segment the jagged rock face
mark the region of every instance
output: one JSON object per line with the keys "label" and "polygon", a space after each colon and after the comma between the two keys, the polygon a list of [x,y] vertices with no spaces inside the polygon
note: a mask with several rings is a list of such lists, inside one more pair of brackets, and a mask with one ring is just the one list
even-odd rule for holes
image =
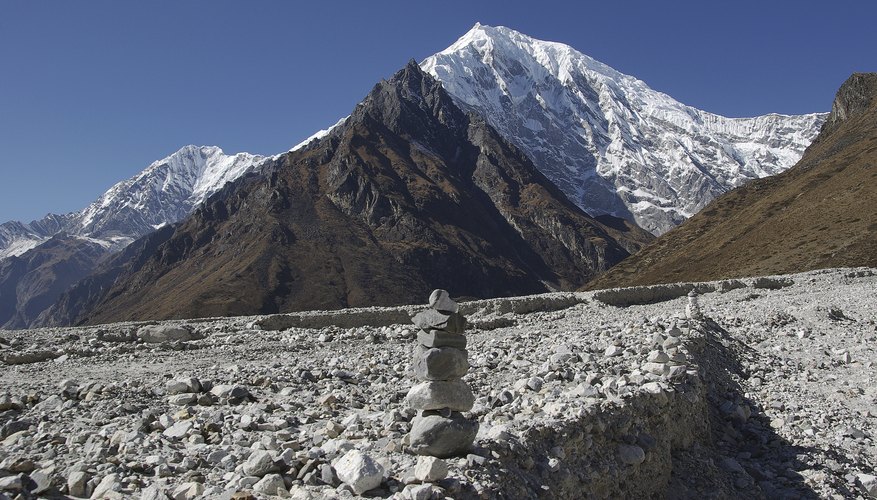
{"label": "jagged rock face", "polygon": [[13,256],[0,261],[0,329],[26,328],[47,308],[52,305],[57,297],[69,287],[92,272],[102,258],[110,252],[105,245],[86,238],[64,235],[59,235],[20,256]]}
{"label": "jagged rock face", "polygon": [[826,134],[837,128],[840,124],[848,119],[866,112],[871,106],[877,94],[877,76],[873,73],[855,73],[841,86],[837,93],[832,106],[832,110],[826,121],[824,130]]}
{"label": "jagged rock face", "polygon": [[462,112],[437,82],[412,62],[389,81],[381,82],[340,126],[323,139],[267,163],[260,174],[247,176],[226,187],[175,228],[172,236],[147,257],[118,276],[100,304],[78,315],[76,322],[102,322],[116,319],[189,317],[407,303],[427,295],[435,286],[453,290],[459,295],[485,297],[575,288],[639,248],[651,236],[622,220],[595,221],[569,202],[532,164],[530,160],[482,120]]}
{"label": "jagged rock face", "polygon": [[590,285],[595,288],[687,281],[704,281],[737,277],[798,272],[829,267],[877,266],[877,183],[877,119],[877,74],[855,74],[838,91],[830,120],[796,166],[777,176],[752,182],[717,199],[696,216],[661,238]]}
{"label": "jagged rock face", "polygon": [[822,114],[795,116],[769,115],[752,118],[726,118],[683,105],[634,78],[620,73],[566,45],[536,40],[508,28],[477,25],[449,48],[424,60],[421,67],[442,82],[446,90],[465,108],[477,110],[507,139],[531,157],[537,167],[582,209],[592,214],[611,214],[631,220],[655,234],[663,233],[699,211],[715,197],[750,180],[776,174],[792,166],[815,137],[826,116]]}

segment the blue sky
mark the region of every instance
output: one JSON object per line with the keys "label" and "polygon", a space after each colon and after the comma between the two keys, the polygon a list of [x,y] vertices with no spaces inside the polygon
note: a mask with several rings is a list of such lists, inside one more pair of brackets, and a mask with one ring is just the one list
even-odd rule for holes
{"label": "blue sky", "polygon": [[563,42],[692,106],[728,116],[827,111],[838,86],[854,71],[877,71],[876,1],[768,1],[568,1],[348,1],[324,2],[195,0],[140,2],[116,0],[71,2],[0,0],[0,220],[30,220],[51,212],[62,213],[80,209],[112,185],[187,144],[218,145],[226,151],[271,154],[285,150],[307,136],[345,116],[379,79],[388,77],[412,57],[419,60],[450,45],[475,23],[508,26],[537,38]]}

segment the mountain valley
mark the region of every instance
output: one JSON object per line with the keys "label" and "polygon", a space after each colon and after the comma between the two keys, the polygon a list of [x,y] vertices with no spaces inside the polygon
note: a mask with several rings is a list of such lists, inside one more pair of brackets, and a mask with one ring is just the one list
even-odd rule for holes
{"label": "mountain valley", "polygon": [[[700,210],[713,197],[750,180],[782,171],[794,163],[826,117],[822,114],[795,116],[769,115],[753,118],[726,118],[691,108],[563,44],[537,40],[510,29],[477,24],[449,48],[422,61],[419,66],[438,79],[459,108],[478,115],[533,162],[536,168],[578,207],[610,227],[627,227],[614,218],[624,219],[658,235]],[[128,180],[117,184],[84,210],[64,215],[51,215],[30,223],[11,222],[0,225],[0,294],[0,324],[12,329],[84,318],[116,278],[133,265],[118,253],[134,240],[159,228],[183,220],[226,184],[277,160],[248,154],[226,155],[218,148],[187,146]],[[326,307],[331,302],[291,304],[262,299],[238,310],[253,312],[278,307]],[[344,126],[344,119],[289,150],[296,151]],[[357,303],[341,296],[344,285],[334,284],[331,294],[338,305]],[[545,285],[529,284],[527,291],[555,287],[565,278],[549,277]],[[605,266],[590,256],[585,265],[601,271]],[[156,235],[136,248],[157,248]],[[482,288],[478,296],[495,296],[502,287],[492,290]],[[205,310],[221,314],[222,306],[207,306]],[[259,288],[285,285],[258,282]],[[226,303],[235,299],[231,296],[217,300]]]}
{"label": "mountain valley", "polygon": [[[570,47],[479,23],[449,47],[419,62],[414,59],[371,89],[346,117],[278,155],[226,154],[216,146],[186,146],[114,186],[81,211],[0,225],[0,500],[51,498],[181,500],[386,498],[396,500],[519,498],[877,498],[877,73],[854,73],[838,90],[829,113],[729,118],[688,106]],[[276,108],[283,129],[302,116]]]}

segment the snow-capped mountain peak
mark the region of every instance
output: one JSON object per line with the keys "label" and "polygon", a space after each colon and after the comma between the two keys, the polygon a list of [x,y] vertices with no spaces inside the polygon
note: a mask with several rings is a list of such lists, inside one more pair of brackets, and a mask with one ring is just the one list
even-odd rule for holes
{"label": "snow-capped mountain peak", "polygon": [[227,155],[218,147],[188,145],[168,156],[151,164],[138,174],[114,185],[96,200],[81,211],[61,216],[51,214],[40,220],[25,224],[13,221],[0,225],[0,258],[21,254],[61,232],[106,242],[113,249],[121,249],[133,240],[163,225],[179,221],[228,182],[234,180],[261,163],[264,157],[247,153]]}
{"label": "snow-capped mountain peak", "polygon": [[562,43],[538,40],[508,28],[477,24],[450,47],[424,60],[420,66],[442,82],[447,91],[463,106],[483,114],[498,131],[530,155],[536,165],[578,205],[594,215],[605,213],[626,217],[658,235],[692,215],[718,195],[749,180],[778,173],[794,165],[817,133],[826,115],[821,113],[797,116],[772,114],[751,118],[727,118],[693,108]]}
{"label": "snow-capped mountain peak", "polygon": [[142,235],[163,224],[175,222],[183,218],[208,197],[217,191],[229,181],[235,179],[260,162],[264,157],[247,153],[227,155],[218,147],[188,145],[163,159],[154,162],[136,176],[115,185],[80,214],[78,233],[100,238],[121,234]]}

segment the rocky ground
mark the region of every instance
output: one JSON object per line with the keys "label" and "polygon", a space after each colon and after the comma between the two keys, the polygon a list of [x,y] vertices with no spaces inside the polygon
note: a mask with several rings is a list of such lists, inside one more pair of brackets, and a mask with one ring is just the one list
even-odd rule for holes
{"label": "rocky ground", "polygon": [[688,320],[684,295],[652,304],[610,305],[593,293],[540,295],[523,308],[514,298],[463,304],[472,326],[467,332],[470,369],[465,379],[478,397],[471,413],[482,425],[474,448],[464,457],[432,461],[406,453],[406,437],[414,412],[405,406],[405,394],[415,381],[410,369],[415,328],[399,322],[400,309],[377,310],[367,314],[327,313],[320,328],[289,327],[288,317],[245,318],[0,332],[3,362],[0,378],[0,498],[62,497],[121,498],[347,498],[356,496],[408,498],[645,497],[694,498],[866,498],[877,495],[877,276],[869,269],[844,269],[699,287],[703,320]]}

